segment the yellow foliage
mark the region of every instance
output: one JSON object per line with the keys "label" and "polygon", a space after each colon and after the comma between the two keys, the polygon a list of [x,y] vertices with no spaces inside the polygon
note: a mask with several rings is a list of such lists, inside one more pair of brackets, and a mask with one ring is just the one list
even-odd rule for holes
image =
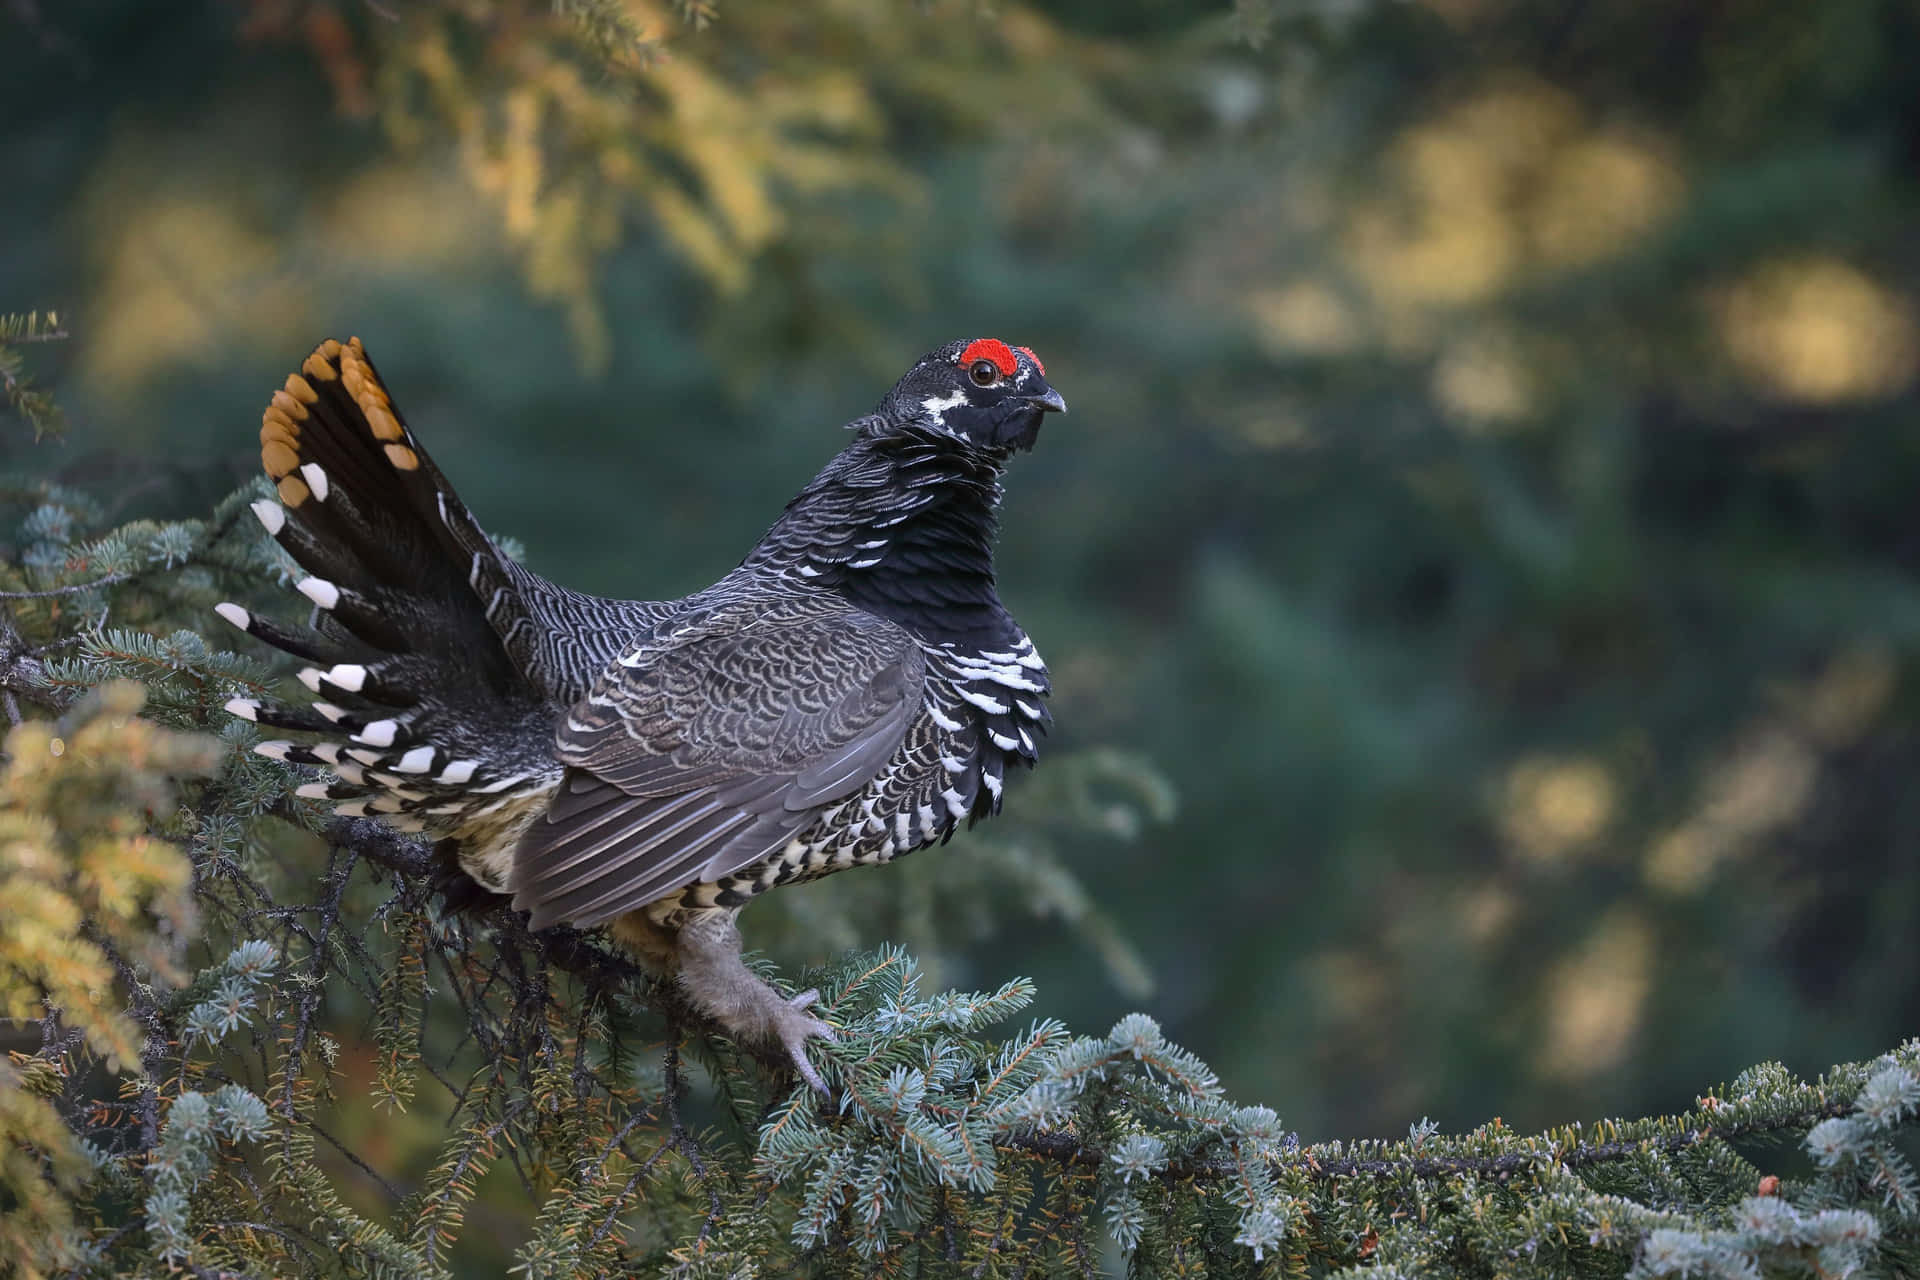
{"label": "yellow foliage", "polygon": [[[744,287],[752,258],[787,229],[776,187],[786,182],[805,190],[871,183],[877,170],[852,154],[880,138],[880,109],[864,85],[831,61],[784,55],[773,72],[738,83],[688,50],[631,67],[593,68],[583,54],[581,30],[549,6],[500,3],[467,13],[428,8],[414,15],[388,44],[383,118],[390,136],[404,145],[426,142],[449,130],[469,181],[496,206],[507,238],[521,254],[533,295],[563,304],[585,363],[598,368],[608,358],[608,340],[595,296],[595,263],[618,242],[628,212],[645,208],[667,239],[724,292]],[[500,35],[480,58],[456,56],[477,13]],[[668,13],[639,3],[627,6],[639,28],[652,33],[672,29]]]}
{"label": "yellow foliage", "polygon": [[[628,0],[625,14],[654,42],[609,66],[582,27],[544,0],[495,0],[461,6],[421,6],[381,41],[381,117],[390,137],[403,146],[423,145],[449,133],[466,175],[496,207],[509,242],[520,252],[533,295],[563,304],[586,365],[602,366],[610,352],[596,293],[596,264],[622,237],[631,215],[644,212],[667,241],[723,293],[745,288],[755,257],[792,230],[788,194],[860,189],[912,201],[920,184],[886,149],[885,80],[908,86],[929,105],[988,124],[1013,120],[1019,104],[1046,95],[1070,117],[1100,110],[1068,48],[1045,19],[1011,6],[986,23],[964,5],[901,19],[889,4],[849,3],[812,7],[768,3],[730,5],[721,38],[664,38],[682,26],[669,5]],[[872,79],[852,74],[849,65],[880,69]]]}
{"label": "yellow foliage", "polygon": [[30,1074],[45,1065],[31,1058],[24,1063],[0,1062],[0,1193],[7,1205],[0,1213],[0,1255],[10,1260],[20,1280],[38,1280],[73,1262],[68,1246],[72,1223],[69,1196],[83,1180],[89,1164],[54,1108],[32,1092]]}
{"label": "yellow foliage", "polygon": [[[333,276],[455,264],[509,250],[533,296],[562,308],[584,366],[599,370],[612,354],[599,294],[604,256],[644,226],[723,294],[745,289],[756,261],[773,245],[808,234],[806,197],[865,192],[915,211],[924,187],[891,138],[888,102],[909,100],[967,130],[1019,132],[1039,118],[1061,131],[1106,117],[1099,84],[1125,61],[1115,48],[1064,38],[1045,17],[1008,5],[986,17],[972,4],[936,5],[905,18],[891,2],[853,0],[810,6],[740,0],[708,31],[709,10],[647,0],[558,4],[546,0],[430,0],[381,17],[336,5],[257,5],[246,32],[307,44],[348,122],[313,121],[364,146],[362,167],[309,200],[273,198],[305,175],[228,118],[186,135],[130,124],[115,141],[87,197],[85,237],[102,285],[81,373],[108,396],[134,397],[149,378],[255,343],[264,351],[311,339],[316,305],[305,283],[318,262]],[[617,9],[644,41],[613,41],[582,13]],[[357,121],[371,115],[392,146],[383,148]]]}
{"label": "yellow foliage", "polygon": [[1524,79],[1484,93],[1406,131],[1387,153],[1388,196],[1364,203],[1350,222],[1345,247],[1351,266],[1372,291],[1389,328],[1435,331],[1426,311],[1484,303],[1525,273],[1583,268],[1634,247],[1677,207],[1684,184],[1659,139],[1589,123],[1579,103],[1560,89]]}
{"label": "yellow foliage", "polygon": [[0,897],[9,907],[0,917],[0,1016],[38,1020],[52,1004],[116,1070],[139,1066],[139,1033],[119,1009],[109,948],[152,978],[176,983],[175,948],[191,921],[189,861],[177,848],[148,834],[149,815],[171,803],[171,778],[211,767],[217,750],[210,741],[165,730],[135,717],[146,696],[138,685],[123,682],[100,690],[66,721],[20,724],[6,737],[7,765],[0,777]]}
{"label": "yellow foliage", "polygon": [[[181,982],[175,955],[192,922],[189,860],[179,849],[148,834],[151,815],[172,805],[172,778],[209,769],[218,755],[213,740],[172,732],[137,718],[146,691],[131,682],[104,686],[61,722],[30,722],[14,728],[5,739],[7,762],[0,779],[0,985],[0,1017],[38,1020],[51,1009],[115,1070],[135,1070],[141,1063],[141,1033],[122,1012],[113,953],[135,968],[142,982]],[[67,1194],[88,1168],[59,1114],[40,1096],[57,1084],[65,1062],[21,1056],[0,1067],[0,1211],[0,1250],[29,1278],[60,1266],[69,1213]]]}
{"label": "yellow foliage", "polygon": [[111,395],[136,394],[140,381],[178,364],[210,361],[219,351],[218,337],[229,327],[247,327],[282,345],[310,332],[313,323],[291,270],[269,234],[245,211],[168,172],[166,165],[144,163],[142,140],[134,138],[114,150],[90,210],[88,242],[99,257],[101,306],[96,307],[83,357],[85,374]]}

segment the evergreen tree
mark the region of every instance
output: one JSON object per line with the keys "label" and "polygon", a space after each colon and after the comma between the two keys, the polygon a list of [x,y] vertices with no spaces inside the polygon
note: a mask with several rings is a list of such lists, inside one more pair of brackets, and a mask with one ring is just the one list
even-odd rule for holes
{"label": "evergreen tree", "polygon": [[[54,317],[0,319],[1,446],[32,471],[0,484],[0,703],[11,723],[0,801],[0,1250],[26,1276],[596,1274],[1906,1276],[1920,1268],[1912,1158],[1920,1042],[1810,1078],[1767,1064],[1706,1091],[1700,1044],[1805,1053],[1780,1027],[1883,1045],[1914,1009],[1910,696],[1920,643],[1914,586],[1913,15],[1900,2],[1565,8],[1460,0],[1399,4],[947,3],[897,15],[882,6],[526,0],[46,6],[0,12],[0,83],[32,84],[1,147],[0,276],[19,301],[64,297],[56,239],[75,224],[92,280],[78,378],[58,383],[79,432],[108,417],[147,454],[231,437],[269,369],[314,338],[317,281],[351,281],[324,306],[374,312],[464,384],[441,402],[532,424],[521,438],[475,430],[494,496],[551,484],[694,563],[738,548],[726,509],[683,520],[672,489],[704,453],[763,448],[769,475],[816,448],[749,427],[727,397],[820,410],[893,367],[891,324],[1008,316],[1061,337],[1062,384],[1100,436],[1052,477],[1045,554],[1015,555],[1081,667],[1060,682],[1097,739],[1139,718],[1182,796],[1143,758],[1097,747],[1058,754],[969,847],[757,906],[752,937],[846,952],[817,971],[768,971],[821,992],[843,1038],[820,1054],[828,1101],[708,1028],[674,990],[592,936],[528,933],[511,914],[443,920],[419,843],[307,803],[221,703],[298,687],[208,627],[213,602],[281,603],[287,569],[244,512],[258,485],[142,520],[138,488],[83,465],[56,483],[27,440],[60,432]],[[999,971],[956,993],[935,976],[956,941],[1055,917],[1130,998],[1145,995],[1146,965],[1068,869],[1076,849],[1119,869],[1101,893],[1163,955],[1189,920],[1219,923],[1181,953],[1240,946],[1239,980],[1169,1005],[1229,1077],[1271,1079],[1289,1114],[1228,1101],[1216,1075],[1139,1013],[1096,1035],[1028,1014],[1034,987]],[[1397,1141],[1300,1142],[1289,1125],[1419,1114],[1409,1095],[1537,1117],[1453,1134],[1423,1120]],[[1579,1081],[1602,1095],[1615,1076],[1686,1111],[1536,1129]],[[600,466],[603,425],[636,386],[654,396],[651,475]],[[51,137],[104,157],[71,208],[28,198]],[[1665,967],[1703,987],[1623,1019],[1600,978]],[[190,79],[200,112],[156,125],[127,89]],[[616,539],[565,548],[591,575],[630,570]],[[491,234],[519,284],[492,291],[469,246]],[[496,319],[515,286],[564,322],[548,347],[541,316]],[[571,369],[635,360],[589,399]]]}

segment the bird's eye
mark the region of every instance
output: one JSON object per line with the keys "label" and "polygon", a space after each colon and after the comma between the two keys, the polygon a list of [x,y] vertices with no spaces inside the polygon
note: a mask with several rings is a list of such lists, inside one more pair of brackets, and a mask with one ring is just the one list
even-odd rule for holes
{"label": "bird's eye", "polygon": [[974,361],[969,369],[969,376],[976,385],[986,387],[994,384],[1002,377],[998,367],[992,360],[982,359]]}

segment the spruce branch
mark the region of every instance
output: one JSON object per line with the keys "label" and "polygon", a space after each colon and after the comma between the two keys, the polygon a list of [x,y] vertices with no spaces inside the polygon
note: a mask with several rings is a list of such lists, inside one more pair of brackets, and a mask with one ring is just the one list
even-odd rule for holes
{"label": "spruce branch", "polygon": [[26,372],[24,355],[17,348],[22,346],[64,340],[69,335],[60,325],[56,312],[0,314],[0,389],[12,411],[33,428],[36,439],[49,434],[57,434],[64,427],[64,418],[49,392],[34,386]]}
{"label": "spruce branch", "polygon": [[[278,673],[211,644],[194,629],[216,590],[266,588],[281,570],[270,545],[231,536],[244,492],[203,522],[102,528],[98,509],[56,489],[26,487],[21,563],[0,565],[0,691],[18,692],[16,737],[54,829],[120,814],[98,915],[143,867],[191,891],[148,932],[94,920],[71,931],[95,950],[99,972],[82,986],[30,990],[39,1046],[0,1070],[0,1139],[49,1153],[31,1180],[0,1187],[12,1205],[65,1207],[66,1273],[448,1276],[456,1246],[504,1195],[528,1206],[519,1262],[529,1276],[780,1273],[1089,1274],[1111,1243],[1143,1275],[1205,1265],[1210,1274],[1669,1276],[1888,1266],[1920,1249],[1920,1185],[1902,1148],[1920,1116],[1920,1042],[1806,1082],[1773,1065],[1757,1068],[1678,1115],[1518,1133],[1496,1122],[1457,1136],[1416,1124],[1404,1140],[1300,1144],[1268,1107],[1236,1105],[1209,1067],[1137,1013],[1092,1036],[1047,1018],[1017,1022],[1036,990],[1019,977],[978,992],[939,990],[901,946],[847,955],[793,980],[816,989],[841,1038],[819,1051],[830,1100],[797,1083],[782,1055],[725,1040],[679,989],[594,933],[533,931],[497,897],[451,912],[448,851],[370,819],[335,816],[294,794],[306,774],[255,754],[256,726],[218,715],[226,696],[275,693]],[[113,677],[136,682],[146,706],[113,732],[196,731],[205,776],[165,803],[98,805],[50,743],[89,719],[33,720]],[[1018,861],[1051,823],[1124,837],[1112,794],[1148,817],[1170,809],[1137,762],[1093,753],[1058,770],[1045,813],[969,874],[1056,885],[1053,901],[1077,901],[1063,868]],[[382,1122],[427,1135],[410,1176],[348,1136],[379,1096],[406,1107]],[[1764,1177],[1733,1143],[1803,1141],[1812,1177]],[[26,932],[48,974],[63,975],[71,938]],[[123,1068],[112,1089],[98,1088],[100,1054]]]}
{"label": "spruce branch", "polygon": [[[1410,1143],[1384,1145],[1381,1155],[1365,1158],[1343,1154],[1345,1144],[1307,1146],[1272,1161],[1273,1172],[1299,1175],[1314,1182],[1358,1178],[1431,1180],[1470,1177],[1498,1182],[1536,1171],[1544,1162],[1575,1170],[1635,1159],[1648,1154],[1677,1154],[1713,1141],[1727,1142],[1806,1131],[1824,1120],[1845,1116],[1853,1107],[1848,1100],[1834,1099],[1767,1116],[1721,1125],[1686,1125],[1672,1132],[1639,1139],[1565,1145],[1550,1140],[1545,1148],[1485,1156],[1424,1157],[1401,1153]],[[1066,1132],[1024,1130],[997,1139],[997,1145],[1066,1165],[1095,1170],[1104,1168],[1109,1157]],[[1153,1176],[1168,1183],[1215,1182],[1233,1176],[1236,1169],[1225,1161],[1176,1161],[1154,1170]]]}
{"label": "spruce branch", "polygon": [[59,598],[93,591],[133,581],[138,576],[130,571],[105,575],[95,580],[36,591],[0,591],[0,600],[23,600]]}

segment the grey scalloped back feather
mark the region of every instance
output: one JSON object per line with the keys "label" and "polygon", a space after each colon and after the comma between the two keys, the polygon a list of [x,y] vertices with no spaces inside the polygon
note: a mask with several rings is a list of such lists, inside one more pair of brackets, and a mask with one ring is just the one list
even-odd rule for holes
{"label": "grey scalloped back feather", "polygon": [[333,773],[300,793],[450,840],[466,874],[533,913],[533,925],[594,925],[643,907],[660,924],[704,908],[731,909],[772,885],[891,858],[949,837],[961,822],[997,812],[1009,763],[1032,764],[1048,721],[1046,667],[996,595],[991,554],[1000,475],[1011,451],[1031,445],[1042,413],[1064,407],[1031,354],[987,339],[940,349],[917,364],[735,570],[698,594],[673,602],[610,601],[549,583],[506,558],[475,522],[401,416],[358,340],[323,342],[275,396],[262,421],[262,461],[281,499],[255,505],[263,525],[310,575],[296,585],[315,607],[308,627],[293,627],[223,604],[221,614],[254,636],[309,661],[300,678],[318,697],[308,709],[236,698],[233,713],[321,739],[260,743],[261,753]]}
{"label": "grey scalloped back feather", "polygon": [[898,753],[923,696],[923,658],[906,630],[822,594],[737,600],[689,611],[612,666],[562,721],[558,755],[571,769],[541,828],[539,854],[519,861],[512,882],[517,901],[533,906],[535,928],[563,919],[588,926],[644,904],[686,884],[714,881],[765,860],[815,823],[821,810],[864,789]]}

